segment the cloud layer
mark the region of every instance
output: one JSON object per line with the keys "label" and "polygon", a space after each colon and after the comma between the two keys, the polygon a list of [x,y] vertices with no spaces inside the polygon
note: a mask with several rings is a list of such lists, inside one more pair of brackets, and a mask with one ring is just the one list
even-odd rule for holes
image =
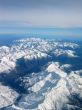
{"label": "cloud layer", "polygon": [[[32,26],[47,26],[64,27],[77,27],[77,26],[81,27],[82,25],[82,16],[81,12],[82,8],[81,5],[82,7],[82,1],[80,0],[61,0],[63,1],[59,0],[34,0],[36,1],[30,0],[13,0],[15,1],[11,0],[5,0],[7,1],[3,0],[4,1],[0,0],[0,21],[21,21],[21,22],[26,24],[28,26],[30,22],[31,27]],[[25,23],[26,22],[28,23]]]}

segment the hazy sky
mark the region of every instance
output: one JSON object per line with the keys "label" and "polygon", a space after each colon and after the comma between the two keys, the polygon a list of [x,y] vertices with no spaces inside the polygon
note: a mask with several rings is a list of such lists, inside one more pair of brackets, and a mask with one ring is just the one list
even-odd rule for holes
{"label": "hazy sky", "polygon": [[44,26],[51,27],[49,26],[54,27],[82,27],[82,0],[0,0],[0,27],[9,26],[20,26],[18,27],[23,26]]}

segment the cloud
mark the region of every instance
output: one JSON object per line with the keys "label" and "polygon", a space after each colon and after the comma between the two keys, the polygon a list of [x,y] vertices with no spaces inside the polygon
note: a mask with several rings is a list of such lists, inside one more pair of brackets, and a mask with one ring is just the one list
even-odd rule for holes
{"label": "cloud", "polygon": [[60,26],[67,27],[65,26],[70,27],[68,26],[73,27],[82,26],[82,16],[81,12],[82,8],[81,5],[82,7],[82,1],[80,0],[61,0],[63,1],[59,0],[5,0],[7,1],[3,0],[0,0],[0,21],[13,21],[11,22],[15,21],[28,22],[28,21],[32,24],[30,25],[38,26],[36,25],[41,26],[49,26],[62,27]]}

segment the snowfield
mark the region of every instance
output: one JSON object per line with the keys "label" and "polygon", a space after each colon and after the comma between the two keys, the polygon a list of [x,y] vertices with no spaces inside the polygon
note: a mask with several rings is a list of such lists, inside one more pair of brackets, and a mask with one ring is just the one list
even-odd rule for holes
{"label": "snowfield", "polygon": [[78,70],[72,70],[73,65],[71,64],[72,58],[74,62],[75,60],[73,59],[78,59],[79,57],[76,51],[79,47],[79,45],[75,43],[67,42],[61,42],[53,40],[46,40],[38,38],[28,38],[26,39],[16,40],[13,45],[9,47],[5,46],[0,47],[0,109],[9,110],[82,110],[82,69]]}
{"label": "snowfield", "polygon": [[15,102],[16,98],[17,96],[18,98],[18,93],[17,93],[8,87],[6,86],[2,86],[4,85],[0,84],[0,108],[5,107],[11,105]]}

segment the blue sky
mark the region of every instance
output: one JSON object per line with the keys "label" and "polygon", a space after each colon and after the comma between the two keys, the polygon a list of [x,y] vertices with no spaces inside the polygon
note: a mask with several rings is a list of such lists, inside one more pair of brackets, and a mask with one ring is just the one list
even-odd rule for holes
{"label": "blue sky", "polygon": [[27,27],[31,26],[38,27],[82,27],[82,0],[0,0],[0,27]]}

